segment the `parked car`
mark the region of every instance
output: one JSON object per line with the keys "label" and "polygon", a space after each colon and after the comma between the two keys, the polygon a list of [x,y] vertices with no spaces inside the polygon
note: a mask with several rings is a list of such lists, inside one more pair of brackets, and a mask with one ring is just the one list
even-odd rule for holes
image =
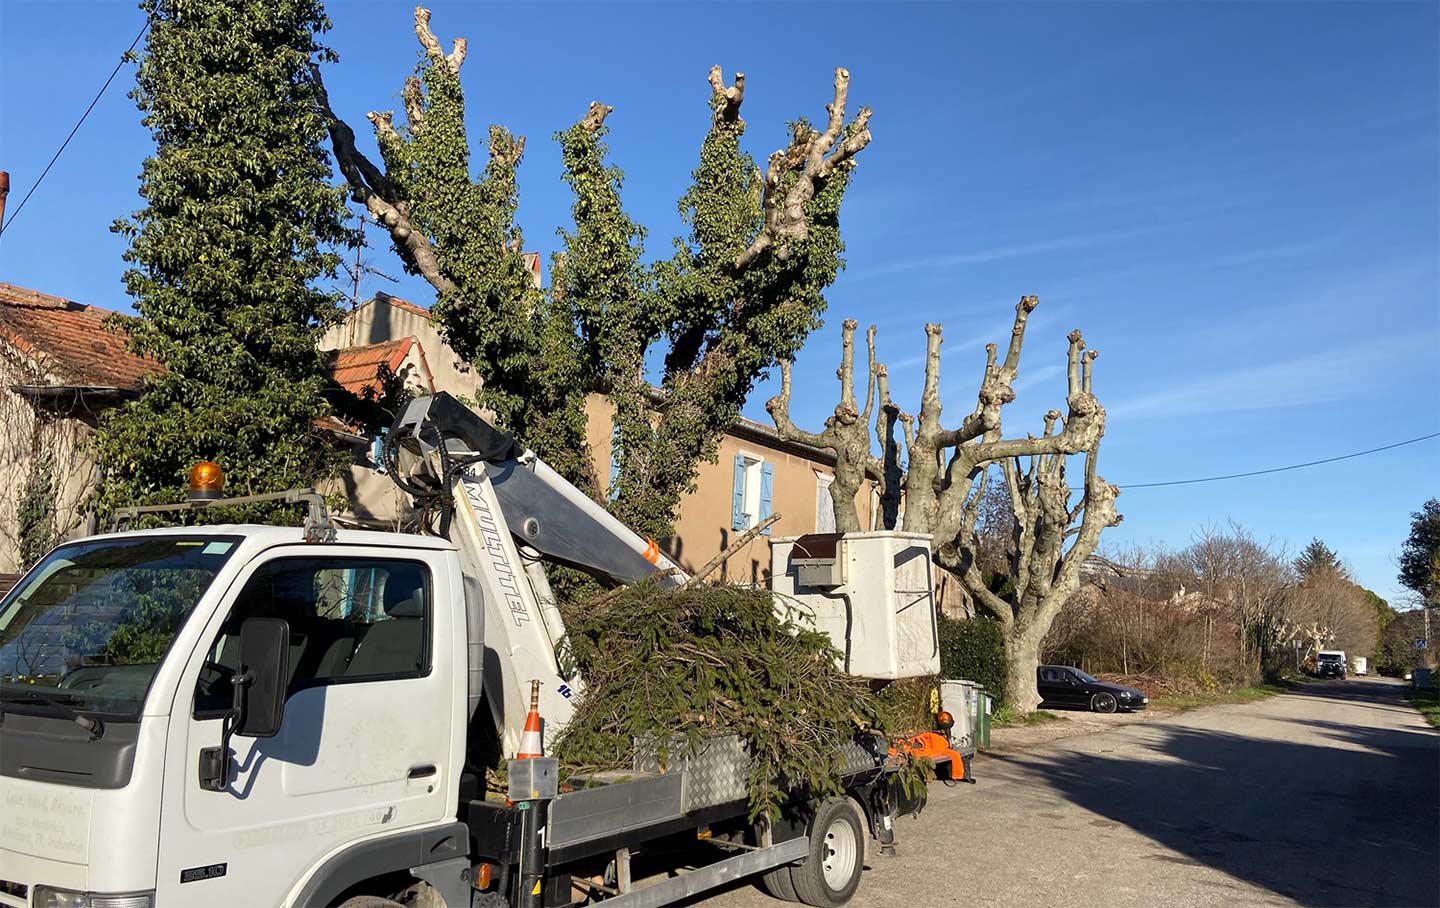
{"label": "parked car", "polygon": [[1038,690],[1044,705],[1082,708],[1104,713],[1113,713],[1120,709],[1130,711],[1145,709],[1149,699],[1138,689],[1099,680],[1074,667],[1048,665],[1037,668]]}

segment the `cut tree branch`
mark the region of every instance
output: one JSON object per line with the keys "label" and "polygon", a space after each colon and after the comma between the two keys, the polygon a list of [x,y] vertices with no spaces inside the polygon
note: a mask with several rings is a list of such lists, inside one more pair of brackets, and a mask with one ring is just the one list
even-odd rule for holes
{"label": "cut tree branch", "polygon": [[588,110],[580,122],[581,127],[589,133],[596,133],[603,125],[605,120],[614,110],[613,106],[606,105],[597,100],[590,103]]}
{"label": "cut tree branch", "polygon": [[713,92],[714,125],[718,127],[731,127],[743,130],[745,122],[738,117],[744,95],[745,75],[742,71],[735,74],[733,85],[728,87],[724,84],[722,67],[716,63],[709,71],[708,80]]}
{"label": "cut tree branch", "polygon": [[[802,122],[797,124],[788,147],[771,155],[765,172],[762,205],[764,216],[763,226],[751,243],[735,258],[734,269],[741,272],[774,245],[777,258],[787,260],[791,242],[802,242],[808,238],[808,226],[804,208],[834,169],[852,167],[854,158],[871,140],[868,122],[872,112],[864,106],[847,128],[845,118],[849,78],[848,70],[840,66],[835,72],[833,100],[827,106],[827,123],[825,131],[817,131]],[[712,90],[723,84],[716,68],[711,71]],[[717,125],[722,122],[717,110]],[[721,111],[729,105],[720,104]]]}
{"label": "cut tree branch", "polygon": [[467,40],[462,37],[455,40],[452,51],[448,56],[444,52],[440,42],[429,26],[431,12],[426,8],[417,6],[414,15],[415,33],[426,53],[436,64],[445,66],[451,73],[457,75],[464,61],[467,49]]}
{"label": "cut tree branch", "polygon": [[351,190],[352,199],[361,204],[389,231],[397,250],[408,263],[441,293],[450,293],[458,288],[442,271],[433,248],[423,233],[413,227],[404,204],[390,180],[357,148],[353,130],[333,112],[318,65],[312,63],[311,68],[321,112],[326,120],[336,161]]}

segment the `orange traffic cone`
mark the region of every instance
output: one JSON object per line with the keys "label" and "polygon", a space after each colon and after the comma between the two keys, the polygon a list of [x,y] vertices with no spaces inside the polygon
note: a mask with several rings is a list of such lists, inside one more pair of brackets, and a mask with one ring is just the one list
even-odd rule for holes
{"label": "orange traffic cone", "polygon": [[541,682],[533,679],[532,685],[530,709],[527,714],[518,750],[514,759],[525,759],[543,756],[543,742],[541,730],[541,720],[538,708]]}

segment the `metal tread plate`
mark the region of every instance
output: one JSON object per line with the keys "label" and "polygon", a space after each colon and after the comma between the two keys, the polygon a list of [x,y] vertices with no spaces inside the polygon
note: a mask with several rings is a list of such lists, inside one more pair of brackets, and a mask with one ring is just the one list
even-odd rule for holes
{"label": "metal tread plate", "polygon": [[[681,799],[683,812],[745,800],[749,798],[748,781],[753,766],[750,756],[740,736],[728,735],[711,738],[702,743],[694,755],[685,755],[685,743],[680,740],[671,742],[663,767],[659,755],[659,749],[654,742],[636,742],[633,768],[638,772],[657,774],[679,774],[684,781]],[[880,768],[885,761],[852,739],[841,750],[841,776],[850,776]]]}

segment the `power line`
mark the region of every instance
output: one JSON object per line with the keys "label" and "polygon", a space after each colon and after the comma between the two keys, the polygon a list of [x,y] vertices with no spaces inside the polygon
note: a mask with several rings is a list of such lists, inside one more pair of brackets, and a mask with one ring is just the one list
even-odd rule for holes
{"label": "power line", "polygon": [[1366,450],[1318,460],[1266,469],[1201,478],[1158,482],[1121,484],[1121,489],[1149,488],[1204,483],[1283,472],[1346,460],[1397,448],[1440,437],[1440,431],[1398,442]]}
{"label": "power line", "polygon": [[49,162],[11,215],[6,223],[0,225],[0,236],[6,231],[20,214],[29,200],[78,131],[119,72],[128,57],[148,29],[150,23],[148,18],[126,52],[122,54],[113,71],[106,80]]}

